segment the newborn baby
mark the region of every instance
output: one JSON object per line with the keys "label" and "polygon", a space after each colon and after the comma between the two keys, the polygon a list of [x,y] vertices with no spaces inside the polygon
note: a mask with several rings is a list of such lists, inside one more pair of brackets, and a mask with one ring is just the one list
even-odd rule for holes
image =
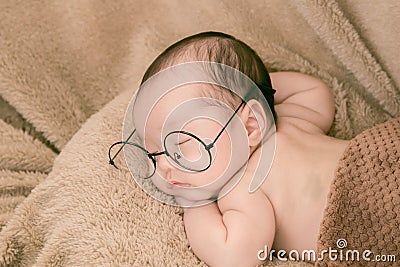
{"label": "newborn baby", "polygon": [[[322,220],[328,192],[337,164],[349,141],[335,139],[326,135],[333,121],[334,111],[333,97],[324,83],[318,79],[300,73],[286,72],[268,73],[261,59],[249,46],[229,35],[213,32],[207,32],[188,37],[174,44],[157,57],[145,73],[142,85],[163,70],[189,62],[214,62],[241,72],[254,82],[265,98],[271,115],[269,116],[259,101],[251,97],[251,88],[241,94],[220,84],[189,83],[158,94],[159,100],[150,106],[145,105],[155,97],[150,86],[141,88],[135,99],[134,120],[138,135],[143,143],[139,148],[147,154],[154,168],[149,175],[158,188],[170,195],[175,195],[184,208],[184,225],[191,247],[197,256],[211,266],[251,266],[262,263],[257,256],[260,249],[267,248],[301,251],[307,249],[316,250],[319,227]],[[186,111],[201,110],[194,119],[186,118],[186,112],[180,112],[182,123],[168,121],[175,108],[186,104]],[[266,169],[265,174],[256,190],[250,193],[249,187],[259,167]],[[273,139],[275,151],[268,151],[272,159],[270,164],[261,162],[263,149]],[[222,119],[209,119],[207,114],[215,108]],[[272,136],[265,133],[275,125],[276,129]],[[185,205],[194,199],[197,205]],[[192,193],[201,197],[190,199]],[[144,116],[143,109],[150,111]],[[200,191],[210,185],[211,189]],[[232,177],[240,177],[232,182]],[[194,98],[200,101],[191,103]],[[235,81],[230,83],[235,87]]]}

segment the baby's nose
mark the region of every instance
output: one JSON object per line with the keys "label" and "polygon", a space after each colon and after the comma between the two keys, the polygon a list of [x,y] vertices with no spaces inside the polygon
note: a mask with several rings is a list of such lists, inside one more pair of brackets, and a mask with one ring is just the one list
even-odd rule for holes
{"label": "baby's nose", "polygon": [[173,167],[173,166],[169,161],[166,155],[164,154],[165,155],[160,155],[157,161],[157,164],[159,169],[162,173],[166,173],[170,171]]}
{"label": "baby's nose", "polygon": [[168,157],[165,155],[161,155],[158,160],[157,163],[159,174],[160,174],[162,178],[171,183],[173,183],[172,175],[171,171],[174,167],[175,168],[169,161]]}

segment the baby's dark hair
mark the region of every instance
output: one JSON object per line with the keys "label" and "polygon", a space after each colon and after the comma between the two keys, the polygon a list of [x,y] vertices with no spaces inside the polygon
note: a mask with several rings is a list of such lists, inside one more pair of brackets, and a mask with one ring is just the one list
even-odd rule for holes
{"label": "baby's dark hair", "polygon": [[[263,94],[276,122],[276,113],[274,107],[274,99],[270,76],[264,64],[261,59],[253,49],[243,42],[230,35],[219,32],[203,32],[185,38],[175,43],[169,47],[158,56],[147,69],[140,84],[142,84],[152,76],[166,68],[180,63],[192,61],[208,61],[227,65],[238,70],[246,75],[256,84]],[[229,90],[213,90],[212,95],[218,99],[222,98],[229,91],[232,101],[237,102],[237,96]]]}

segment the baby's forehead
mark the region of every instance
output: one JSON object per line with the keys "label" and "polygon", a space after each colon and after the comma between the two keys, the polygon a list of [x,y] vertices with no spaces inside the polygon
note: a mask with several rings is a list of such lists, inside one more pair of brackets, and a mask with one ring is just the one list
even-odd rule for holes
{"label": "baby's forehead", "polygon": [[154,105],[149,115],[162,118],[171,115],[173,112],[175,116],[178,114],[185,115],[189,118],[191,114],[198,114],[199,111],[204,111],[205,108],[209,109],[216,106],[220,107],[223,106],[227,106],[229,102],[222,100],[220,95],[209,93],[213,89],[206,85],[202,84],[190,84],[192,85],[187,85],[176,88],[161,97]]}
{"label": "baby's forehead", "polygon": [[[186,121],[200,117],[211,117],[218,118],[224,115],[220,107],[227,108],[227,103],[224,103],[212,96],[211,97],[208,93],[211,87],[206,84],[197,83],[180,86],[171,90],[152,103],[150,101],[146,101],[146,93],[142,92],[136,102],[134,110],[134,123],[137,128],[151,128],[158,131],[162,129],[165,124],[169,125],[169,122]],[[138,133],[143,132],[139,130]]]}
{"label": "baby's forehead", "polygon": [[211,84],[201,83],[193,83],[180,86],[169,90],[164,94],[160,96],[152,101],[147,101],[147,91],[140,92],[139,98],[136,102],[136,107],[143,106],[147,106],[147,109],[155,113],[166,113],[180,105],[184,102],[201,99],[204,103],[208,103],[209,105],[218,104],[215,100],[217,100],[226,104],[229,104],[228,98],[230,92],[221,92],[224,90],[229,91],[226,89],[221,89],[216,86]]}
{"label": "baby's forehead", "polygon": [[167,104],[175,105],[185,101],[197,98],[202,97],[204,91],[206,87],[206,85],[199,83],[195,83],[193,84],[189,84],[180,86],[172,89],[167,92],[161,96],[160,97],[155,104],[156,106],[159,105],[169,105]]}

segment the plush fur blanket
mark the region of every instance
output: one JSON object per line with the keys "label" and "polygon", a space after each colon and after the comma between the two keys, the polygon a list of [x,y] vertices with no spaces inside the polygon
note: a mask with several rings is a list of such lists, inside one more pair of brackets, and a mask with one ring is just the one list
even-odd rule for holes
{"label": "plush fur blanket", "polygon": [[117,171],[107,165],[107,147],[114,141],[120,139],[122,118],[127,103],[137,87],[142,74],[154,57],[170,44],[185,36],[208,30],[223,31],[242,39],[258,52],[270,70],[287,70],[298,71],[319,77],[328,84],[335,96],[336,108],[335,120],[329,135],[350,139],[367,128],[400,115],[400,68],[397,62],[400,16],[400,4],[397,0],[377,1],[310,0],[306,1],[250,0],[218,1],[206,0],[183,3],[179,1],[50,1],[12,1],[0,0],[0,232],[0,265],[52,266],[91,265],[155,265],[202,265],[188,248],[179,209],[162,205],[144,194],[135,185],[126,169]]}

